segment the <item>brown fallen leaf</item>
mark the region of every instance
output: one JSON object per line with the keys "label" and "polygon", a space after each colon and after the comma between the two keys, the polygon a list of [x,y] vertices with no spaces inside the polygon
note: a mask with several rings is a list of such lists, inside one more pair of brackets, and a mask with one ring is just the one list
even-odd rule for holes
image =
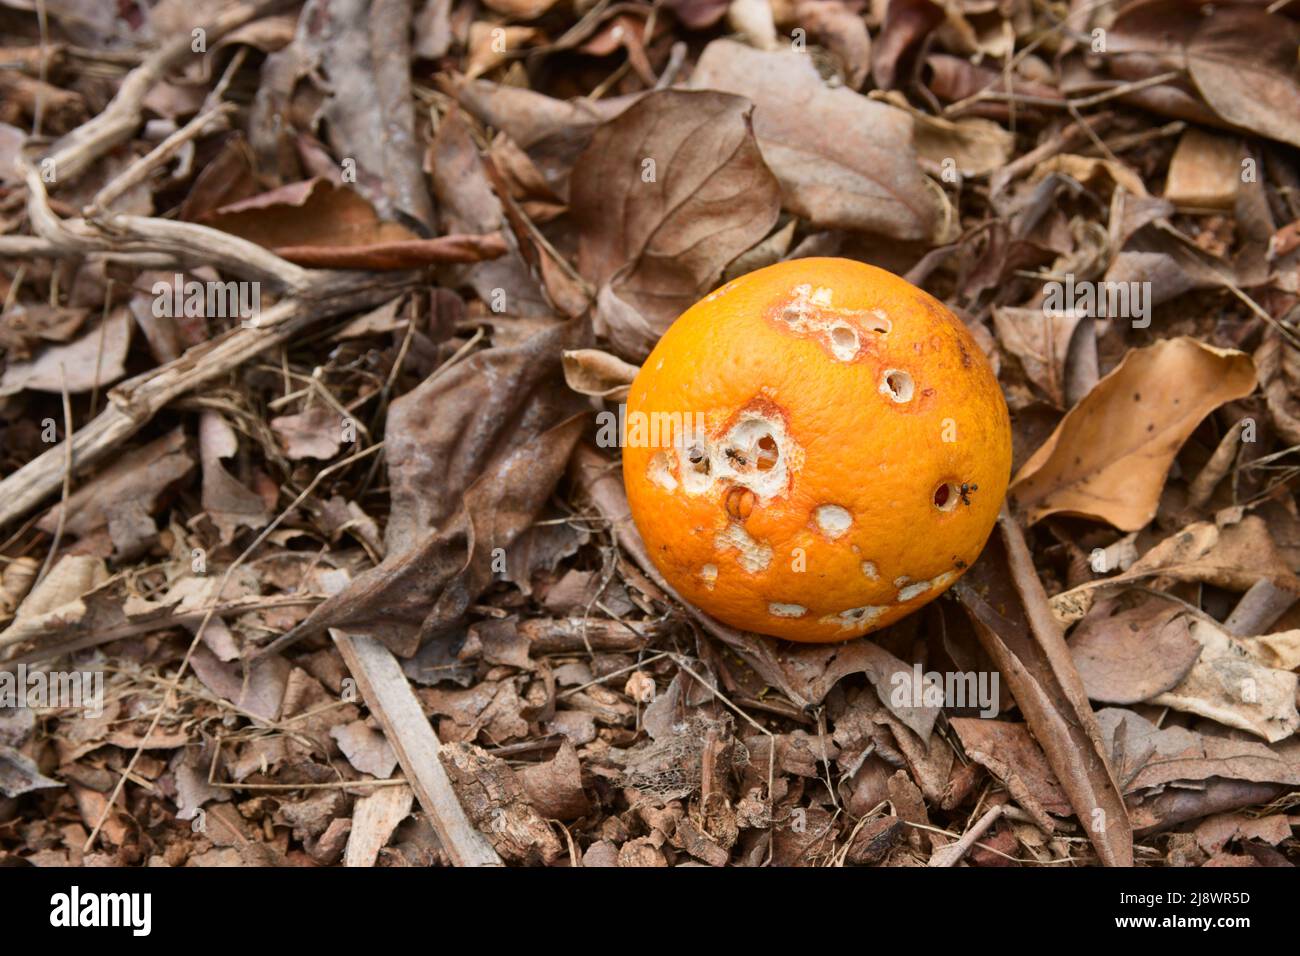
{"label": "brown fallen leaf", "polygon": [[[481,154],[475,139],[471,122],[459,108],[452,110],[443,118],[426,154],[425,161],[439,205],[440,224],[445,232],[469,235],[498,235],[506,220],[505,208],[489,174],[490,161]],[[515,242],[502,256],[452,270],[455,285],[466,284],[495,309],[511,315],[549,316],[554,312]],[[531,164],[526,154],[521,161]]]}
{"label": "brown fallen leaf", "polygon": [[222,207],[202,217],[201,222],[262,246],[299,265],[322,268],[401,269],[440,263],[471,263],[504,255],[507,247],[500,233],[420,238],[400,223],[381,220],[374,207],[356,192],[319,177],[281,187]]}
{"label": "brown fallen leaf", "polygon": [[516,145],[528,155],[547,184],[561,200],[568,200],[570,176],[576,159],[588,145],[596,129],[605,122],[617,116],[640,98],[640,94],[596,100],[584,96],[568,100],[556,99],[531,90],[479,80],[456,79],[444,84],[466,110],[487,126],[504,131]]}
{"label": "brown fallen leaf", "polygon": [[945,15],[943,7],[927,0],[891,0],[886,9],[871,67],[873,79],[879,88],[888,90],[910,79],[909,68],[914,67],[915,55],[930,32],[943,23]]}
{"label": "brown fallen leaf", "polygon": [[590,803],[582,787],[581,768],[577,752],[571,742],[565,740],[553,759],[545,763],[531,765],[521,770],[520,777],[523,788],[533,806],[547,819],[573,820],[586,815],[591,809]]}
{"label": "brown fallen leaf", "polygon": [[[311,5],[299,20],[292,43],[267,57],[262,73],[262,82],[250,116],[253,143],[264,155],[272,150],[283,130],[299,126],[323,129],[335,163],[349,160],[359,190],[386,220],[403,218],[431,229],[434,212],[423,173],[416,131],[416,98],[412,89],[411,52],[412,4],[403,0],[332,0]],[[310,113],[298,120],[304,100]],[[263,168],[275,168],[273,161]]]}
{"label": "brown fallen leaf", "polygon": [[[69,496],[64,533],[84,537],[108,525],[111,507],[124,501],[138,501],[148,513],[155,511],[168,491],[192,473],[195,462],[183,430],[177,427],[147,445],[121,457]],[[38,528],[52,535],[58,526],[63,504],[57,504],[37,524]]]}
{"label": "brown fallen leaf", "polygon": [[1137,713],[1123,708],[1104,708],[1096,714],[1108,752],[1115,755],[1115,766],[1126,792],[1158,786],[1175,781],[1203,781],[1218,777],[1254,782],[1300,786],[1300,739],[1295,738],[1272,745],[1225,736],[1212,736],[1177,726],[1159,728]]}
{"label": "brown fallen leaf", "polygon": [[0,379],[0,397],[16,394],[24,389],[59,394],[66,388],[69,393],[74,394],[105,388],[125,374],[125,363],[131,340],[132,321],[129,311],[125,307],[112,310],[100,323],[71,342],[47,346],[30,360],[9,360]]}
{"label": "brown fallen leaf", "polygon": [[355,721],[351,723],[333,726],[329,732],[350,764],[359,771],[379,779],[386,779],[392,776],[398,761],[395,753],[381,732],[375,729],[364,721]]}
{"label": "brown fallen leaf", "polygon": [[1053,514],[1077,515],[1111,523],[1122,531],[1138,531],[1154,517],[1170,464],[1185,440],[1208,413],[1222,404],[1249,395],[1255,388],[1255,367],[1248,356],[1238,351],[1217,349],[1185,336],[1132,351],[1067,414],[1050,437],[1024,464],[1012,482],[1009,495],[1031,524]]}
{"label": "brown fallen leaf", "polygon": [[206,408],[199,417],[199,449],[202,472],[201,500],[204,508],[220,532],[223,543],[231,541],[239,527],[262,528],[271,520],[272,514],[262,498],[235,478],[222,464],[222,460],[236,455],[238,451],[238,438],[235,431],[218,411]]}
{"label": "brown fallen leaf", "polygon": [[[1200,7],[1171,0],[1145,0],[1125,6],[1106,34],[1111,68],[1130,80],[1174,70],[1186,73],[1186,90],[1206,102],[1220,125],[1241,127],[1291,145],[1300,145],[1300,88],[1295,69],[1295,50],[1300,41],[1300,25],[1273,7],[1231,6],[1215,10],[1215,16],[1204,16]],[[1146,97],[1140,100],[1148,108],[1182,117],[1187,115],[1179,99]]]}
{"label": "brown fallen leaf", "polygon": [[1005,784],[1012,798],[1050,832],[1055,828],[1046,814],[1069,816],[1071,805],[1044,754],[1025,724],[975,718],[951,718],[951,724],[958,735],[967,754]]}
{"label": "brown fallen leaf", "polygon": [[1187,675],[1201,654],[1202,646],[1189,632],[1192,622],[1181,606],[1155,597],[1147,597],[1135,606],[1121,610],[1117,601],[1099,605],[1082,621],[1069,640],[1070,651],[1090,699],[1104,703],[1132,704],[1148,700],[1177,686]]}
{"label": "brown fallen leaf", "polygon": [[322,401],[316,401],[299,413],[272,418],[269,424],[279,441],[287,458],[294,461],[307,459],[328,460],[338,455],[344,439],[346,421],[339,412]]}
{"label": "brown fallen leaf", "polygon": [[1059,408],[1066,408],[1065,384],[1067,355],[1074,332],[1084,316],[1075,310],[1046,313],[1040,308],[993,307],[993,317],[1000,344],[1019,360],[1026,376],[1041,389],[1048,399]]}
{"label": "brown fallen leaf", "polygon": [[392,508],[385,536],[385,561],[355,577],[348,587],[319,605],[307,620],[261,651],[266,654],[331,626],[364,626],[400,656],[411,657],[424,640],[454,625],[493,578],[492,549],[507,548],[532,524],[558,480],[584,424],[581,399],[562,385],[561,352],[588,345],[589,329],[580,319],[547,324],[520,344],[484,350],[434,375],[393,402],[388,415],[385,450],[391,485]]}
{"label": "brown fallen leaf", "polygon": [[1247,515],[1239,520],[1225,520],[1222,526],[1213,522],[1196,522],[1158,542],[1121,574],[1085,583],[1051,598],[1052,612],[1062,624],[1073,623],[1089,612],[1098,594],[1104,590],[1131,583],[1161,578],[1206,583],[1243,593],[1259,581],[1266,580],[1285,592],[1300,593],[1300,578],[1291,572],[1271,537],[1266,523],[1258,515]]}
{"label": "brown fallen leaf", "polygon": [[981,643],[1011,687],[1012,693],[1104,865],[1133,865],[1132,833],[1119,786],[1109,761],[1110,754],[1087,699],[1087,695],[1047,601],[1021,531],[1004,509],[994,534],[980,559],[953,588],[970,616]]}
{"label": "brown fallen leaf", "polygon": [[764,159],[781,184],[784,207],[819,229],[837,228],[871,232],[897,239],[931,240],[943,231],[944,204],[941,193],[922,174],[913,148],[911,119],[906,113],[846,89],[826,87],[807,55],[788,51],[762,52],[725,39],[711,42],[701,56],[691,80],[693,88],[718,90],[743,96],[754,102],[754,130]]}
{"label": "brown fallen leaf", "polygon": [[832,53],[844,71],[846,84],[850,89],[860,90],[872,67],[872,46],[866,23],[862,16],[838,0],[795,0],[794,16],[799,25],[808,31],[812,38]]}
{"label": "brown fallen leaf", "polygon": [[596,327],[622,356],[637,361],[645,357],[671,321],[715,285],[727,263],[765,237],[779,216],[779,186],[762,159],[750,127],[751,106],[739,97],[721,93],[666,90],[648,94],[595,132],[589,146],[577,160],[571,191],[571,213],[578,230],[578,270],[599,292]]}
{"label": "brown fallen leaf", "polygon": [[1300,675],[1272,668],[1250,656],[1248,646],[1206,620],[1196,619],[1188,623],[1189,635],[1201,645],[1202,652],[1188,673],[1176,686],[1152,699],[1151,703],[1201,715],[1223,724],[1255,734],[1273,743],[1291,736],[1300,725],[1296,704]]}

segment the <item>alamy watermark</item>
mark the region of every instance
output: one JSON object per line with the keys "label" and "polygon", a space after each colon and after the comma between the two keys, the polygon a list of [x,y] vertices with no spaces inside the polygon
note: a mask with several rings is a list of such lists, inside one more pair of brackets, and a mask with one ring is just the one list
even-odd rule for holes
{"label": "alamy watermark", "polygon": [[999,689],[999,672],[923,672],[920,663],[915,663],[910,671],[897,671],[889,678],[892,685],[890,704],[895,707],[940,707],[960,709],[978,708],[980,718],[992,718],[998,715]]}
{"label": "alamy watermark", "polygon": [[102,671],[55,671],[29,670],[26,664],[17,664],[14,670],[0,670],[0,709],[37,708],[67,709],[84,710],[85,716],[94,718],[103,715],[104,699],[104,676]]}
{"label": "alamy watermark", "polygon": [[50,925],[57,928],[108,927],[130,928],[133,936],[140,937],[151,935],[152,894],[147,892],[122,892],[116,893],[83,891],[74,884],[67,893],[55,893],[50,899]]}
{"label": "alamy watermark", "polygon": [[244,326],[257,326],[261,308],[260,281],[186,281],[182,274],[176,273],[171,281],[159,280],[150,288],[154,296],[152,314],[159,318],[198,317],[219,318],[238,318]]}
{"label": "alamy watermark", "polygon": [[1144,329],[1150,326],[1152,304],[1151,283],[1147,281],[1076,281],[1073,273],[1067,273],[1063,281],[1053,280],[1045,283],[1043,310],[1047,315],[1058,316],[1071,313],[1085,317],[1131,319],[1133,328]]}
{"label": "alamy watermark", "polygon": [[620,403],[616,412],[608,410],[599,412],[596,417],[598,429],[596,438],[597,446],[604,448],[623,447],[664,448],[681,447],[683,442],[706,433],[706,418],[703,412],[628,412],[625,403]]}

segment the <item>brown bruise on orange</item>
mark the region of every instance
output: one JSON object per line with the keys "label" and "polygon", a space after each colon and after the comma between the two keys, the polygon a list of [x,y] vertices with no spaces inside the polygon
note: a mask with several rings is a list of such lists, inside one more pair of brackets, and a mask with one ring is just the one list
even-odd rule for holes
{"label": "brown bruise on orange", "polygon": [[[996,519],[1009,478],[1011,450],[1007,409],[992,369],[963,325],[933,298],[890,273],[845,259],[802,259],[763,269],[728,284],[680,316],[652,352],[630,388],[627,415],[703,413],[704,428],[691,463],[684,448],[624,448],[624,474],[632,515],[658,568],[683,597],[731,626],[801,641],[841,641],[885,626],[937,597],[976,559]],[[910,381],[887,381],[889,373],[903,373]],[[935,493],[941,486],[949,494],[939,507]],[[955,428],[956,442],[941,440]]]}

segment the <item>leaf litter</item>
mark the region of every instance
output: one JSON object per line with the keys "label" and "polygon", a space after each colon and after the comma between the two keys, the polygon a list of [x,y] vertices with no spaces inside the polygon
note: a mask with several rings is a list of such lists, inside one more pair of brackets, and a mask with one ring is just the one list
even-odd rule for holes
{"label": "leaf litter", "polygon": [[[21,4],[0,19],[0,430],[0,862],[42,865],[336,865],[763,866],[1295,865],[1299,770],[1300,184],[1296,14],[1282,5],[1215,6],[1148,0],[1059,10],[1025,4],[943,7],[925,0],[707,0],[568,6],[540,0],[159,4],[127,14],[80,0],[50,6],[46,28]],[[728,628],[683,604],[656,572],[629,518],[615,450],[600,444],[595,412],[616,411],[640,362],[679,312],[729,279],[767,264],[808,255],[845,255],[901,273],[950,305],[994,363],[1012,412],[1016,465],[1008,505],[983,556],[947,598],[871,637],[831,646],[795,646]],[[88,699],[6,706],[5,689],[32,672],[93,676]],[[982,676],[989,694],[953,700],[943,677]],[[939,676],[919,700],[893,691],[921,671]],[[207,50],[161,41],[204,28]]]}

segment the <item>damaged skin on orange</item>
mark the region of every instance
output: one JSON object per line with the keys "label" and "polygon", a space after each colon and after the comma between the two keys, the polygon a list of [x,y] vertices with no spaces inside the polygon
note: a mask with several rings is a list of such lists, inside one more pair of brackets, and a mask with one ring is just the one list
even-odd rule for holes
{"label": "damaged skin on orange", "polygon": [[630,387],[622,468],[633,519],[657,568],[683,597],[730,626],[802,642],[835,642],[885,627],[940,595],[975,561],[994,526],[1010,476],[1011,439],[1008,409],[990,364],[962,323],[936,299],[888,272],[850,260],[812,257],[774,265],[729,282],[678,317],[653,350]]}

